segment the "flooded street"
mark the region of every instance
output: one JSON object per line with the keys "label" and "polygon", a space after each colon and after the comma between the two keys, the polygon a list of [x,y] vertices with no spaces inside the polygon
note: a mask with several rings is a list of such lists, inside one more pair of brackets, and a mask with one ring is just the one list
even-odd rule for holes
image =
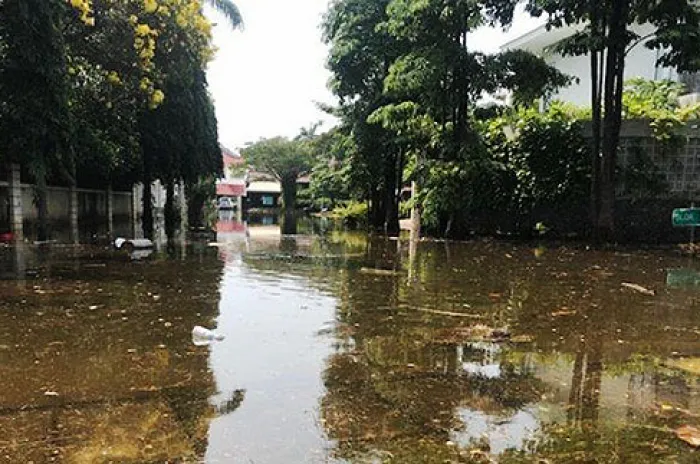
{"label": "flooded street", "polygon": [[[170,254],[163,252],[135,260],[125,254],[103,248],[0,248],[0,463],[161,463],[165,462],[276,463],[613,462],[700,462],[700,452],[681,439],[700,427],[700,264],[670,251],[587,251],[584,247],[488,242],[454,243],[393,241],[343,233],[281,237],[278,226],[229,227],[216,244],[196,243]],[[191,332],[198,325],[214,329],[226,339],[201,346],[193,344]]]}

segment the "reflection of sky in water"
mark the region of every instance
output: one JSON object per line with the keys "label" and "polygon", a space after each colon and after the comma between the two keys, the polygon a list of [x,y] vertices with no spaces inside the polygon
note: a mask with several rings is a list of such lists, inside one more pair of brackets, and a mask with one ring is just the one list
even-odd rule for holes
{"label": "reflection of sky in water", "polygon": [[232,260],[236,265],[229,264],[222,282],[220,310],[217,331],[225,335],[226,340],[211,345],[210,365],[214,373],[219,394],[210,400],[214,403],[224,401],[237,389],[247,390],[241,405],[234,413],[221,416],[211,422],[209,434],[209,445],[206,462],[216,463],[283,462],[315,462],[324,457],[328,443],[319,421],[319,400],[325,390],[319,375],[331,350],[327,339],[316,334],[333,318],[335,300],[309,287],[305,280],[266,273],[264,278],[237,260]]}
{"label": "reflection of sky in water", "polygon": [[467,408],[460,408],[457,412],[457,416],[464,422],[464,430],[452,432],[452,441],[466,448],[470,443],[484,438],[488,441],[492,453],[498,454],[510,448],[520,449],[526,440],[532,438],[539,428],[538,420],[534,408],[528,408],[518,411],[509,417],[493,415]]}

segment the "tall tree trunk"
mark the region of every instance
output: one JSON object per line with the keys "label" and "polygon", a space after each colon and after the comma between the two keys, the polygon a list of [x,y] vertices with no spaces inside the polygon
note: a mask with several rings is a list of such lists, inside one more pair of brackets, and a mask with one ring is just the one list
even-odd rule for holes
{"label": "tall tree trunk", "polygon": [[177,213],[175,205],[174,190],[174,182],[171,178],[166,181],[166,199],[164,215],[165,213],[165,229],[168,242],[174,241],[175,237],[177,217]]}
{"label": "tall tree trunk", "polygon": [[154,214],[153,209],[152,186],[153,179],[148,163],[144,163],[143,188],[143,192],[142,203],[143,207],[142,226],[144,237],[152,240],[154,237]]}
{"label": "tall tree trunk", "polygon": [[370,216],[369,227],[371,232],[382,232],[384,227],[384,223],[386,215],[386,204],[384,200],[383,190],[377,187],[373,186],[371,191],[370,202]]}
{"label": "tall tree trunk", "polygon": [[281,227],[280,227],[282,235],[296,235],[298,230],[297,227],[298,223],[296,213],[292,210],[285,210],[282,216],[281,221]]}
{"label": "tall tree trunk", "polygon": [[287,212],[291,212],[295,210],[296,204],[297,175],[296,173],[284,176],[281,180],[282,193],[283,201],[283,209]]}
{"label": "tall tree trunk", "polygon": [[[603,58],[603,53],[597,50],[593,50],[590,55],[591,86],[592,130],[591,159],[590,211],[589,217],[594,241],[598,241],[598,221],[600,209],[600,174],[601,126],[601,120],[602,116],[601,109],[602,98]],[[591,22],[594,37],[604,34],[604,29],[603,20],[600,15],[599,6],[595,1],[592,5]]]}
{"label": "tall tree trunk", "polygon": [[599,417],[600,401],[600,391],[602,379],[603,366],[602,357],[602,347],[599,339],[594,339],[591,350],[588,354],[586,368],[586,379],[583,386],[583,392],[581,404],[582,410],[582,419],[587,426],[592,429],[596,429]]}
{"label": "tall tree trunk", "polygon": [[600,188],[601,194],[600,211],[597,225],[599,236],[607,241],[614,237],[615,175],[617,152],[619,145],[621,122],[621,107],[623,86],[626,37],[626,0],[615,0],[613,6],[609,24],[609,37],[606,62],[602,154],[602,159],[600,177]]}
{"label": "tall tree trunk", "polygon": [[567,424],[570,426],[577,426],[581,419],[581,400],[583,387],[584,373],[584,362],[586,357],[585,342],[580,342],[579,345],[573,366],[573,370],[567,411]]}

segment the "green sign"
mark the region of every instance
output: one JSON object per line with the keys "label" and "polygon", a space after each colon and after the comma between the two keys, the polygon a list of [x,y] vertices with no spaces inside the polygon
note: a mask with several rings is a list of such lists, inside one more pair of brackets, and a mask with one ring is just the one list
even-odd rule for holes
{"label": "green sign", "polygon": [[672,215],[672,220],[673,226],[700,226],[700,208],[683,208],[681,209],[674,209]]}

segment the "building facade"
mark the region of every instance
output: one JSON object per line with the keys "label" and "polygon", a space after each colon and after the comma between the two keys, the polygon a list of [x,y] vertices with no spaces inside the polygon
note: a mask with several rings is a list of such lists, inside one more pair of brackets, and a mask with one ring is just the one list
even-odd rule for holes
{"label": "building facade", "polygon": [[[564,56],[555,50],[557,44],[561,41],[580,31],[584,26],[568,26],[550,29],[543,25],[501,46],[501,51],[514,50],[525,50],[543,58],[547,63],[565,74],[577,78],[569,86],[561,89],[550,98],[554,100],[559,100],[581,106],[590,106],[591,100],[591,82],[590,59],[589,55],[573,56]],[[629,51],[625,65],[625,80],[636,78],[643,78],[649,80],[669,80],[692,84],[688,87],[689,92],[696,91],[700,86],[695,84],[694,75],[679,75],[675,69],[658,66],[657,61],[662,52],[645,47],[643,43],[639,43]],[[633,31],[641,37],[647,36],[655,31],[652,25],[637,25],[632,27]]]}

